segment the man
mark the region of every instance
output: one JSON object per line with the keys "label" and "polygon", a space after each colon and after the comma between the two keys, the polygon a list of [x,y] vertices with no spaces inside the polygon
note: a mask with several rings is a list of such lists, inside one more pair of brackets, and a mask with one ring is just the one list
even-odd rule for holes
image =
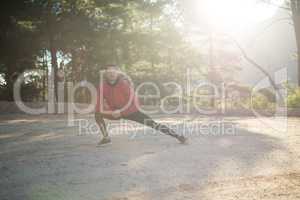
{"label": "man", "polygon": [[103,135],[103,137],[99,144],[100,145],[111,143],[111,140],[109,136],[107,131],[106,126],[104,119],[116,120],[123,119],[134,121],[145,125],[155,129],[167,135],[169,135],[179,140],[180,143],[186,143],[186,137],[177,134],[170,128],[162,124],[157,123],[150,117],[144,113],[139,110],[139,101],[130,82],[125,77],[121,75],[121,72],[118,66],[114,65],[108,65],[104,74],[104,79],[100,85],[98,89],[97,102],[96,107],[95,118],[98,125]]}

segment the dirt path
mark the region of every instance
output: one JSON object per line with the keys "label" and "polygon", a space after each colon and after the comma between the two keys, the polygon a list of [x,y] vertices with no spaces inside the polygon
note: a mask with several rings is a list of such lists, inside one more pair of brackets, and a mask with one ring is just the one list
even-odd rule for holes
{"label": "dirt path", "polygon": [[[147,128],[145,135],[141,126],[114,122],[111,131],[114,144],[104,147],[95,147],[100,135],[84,135],[78,136],[79,130],[77,126],[68,128],[65,116],[47,117],[27,117],[21,116],[11,117],[0,116],[0,199],[56,199],[80,199],[97,200],[106,199],[111,200],[122,199],[226,199],[300,199],[300,134],[296,132],[300,129],[300,119],[290,118],[286,128],[277,121],[270,121],[274,126],[268,126],[265,119],[243,118],[226,118],[222,119],[202,118],[191,123],[187,127],[181,126],[177,127],[182,131],[188,129],[189,145],[180,145],[173,139],[163,135],[155,134]],[[199,124],[208,124],[220,120],[226,125],[234,123],[236,132],[232,134],[201,134],[192,125]],[[182,123],[182,117],[166,118],[160,117],[156,120],[178,124]],[[86,116],[82,119],[94,122],[90,116]],[[120,127],[128,127],[119,134]],[[276,126],[283,128],[274,130]]]}

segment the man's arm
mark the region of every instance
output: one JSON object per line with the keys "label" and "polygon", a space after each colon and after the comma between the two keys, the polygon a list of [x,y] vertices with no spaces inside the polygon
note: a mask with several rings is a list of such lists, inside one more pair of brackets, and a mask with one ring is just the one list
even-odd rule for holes
{"label": "man's arm", "polygon": [[127,100],[127,104],[125,110],[123,110],[119,113],[123,116],[125,116],[129,114],[127,113],[131,113],[137,110],[137,98],[135,94],[134,88],[133,87],[128,80],[124,80],[123,87],[124,94]]}
{"label": "man's arm", "polygon": [[109,105],[108,105],[103,93],[103,87],[100,85],[97,91],[97,97],[96,108],[96,112],[103,114],[107,114],[111,113],[111,109]]}
{"label": "man's arm", "polygon": [[117,119],[117,118],[121,117],[121,115],[119,111],[112,111],[111,107],[110,107],[105,98],[102,91],[103,91],[103,89],[100,84],[97,93],[97,99],[96,108],[96,112],[101,114],[105,117],[110,118],[112,117]]}

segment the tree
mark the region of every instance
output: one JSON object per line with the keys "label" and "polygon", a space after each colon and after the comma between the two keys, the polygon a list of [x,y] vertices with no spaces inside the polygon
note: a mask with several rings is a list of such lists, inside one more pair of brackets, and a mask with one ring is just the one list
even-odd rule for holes
{"label": "tree", "polygon": [[298,69],[298,86],[300,86],[300,1],[298,0],[285,0],[283,4],[284,5],[278,5],[272,0],[261,0],[261,1],[278,7],[279,8],[286,10],[290,12],[291,12],[292,19],[294,28],[296,41],[297,51]]}
{"label": "tree", "polygon": [[[118,64],[125,68],[137,81],[142,80],[146,77],[156,81],[157,83],[174,79],[179,80],[184,78],[183,74],[187,62],[198,60],[198,56],[185,40],[183,36],[175,26],[174,20],[176,16],[166,12],[166,7],[172,7],[175,1],[171,0],[154,1],[150,0],[87,0],[13,0],[0,8],[1,23],[0,38],[0,73],[5,75],[6,89],[10,91],[6,100],[12,100],[12,88],[14,81],[11,77],[15,77],[26,69],[33,68],[49,69],[54,79],[54,95],[57,100],[57,70],[65,70],[65,80],[75,82],[87,80],[97,84],[99,77],[99,71],[103,65],[110,63]],[[51,60],[49,67],[47,63],[39,64],[43,57],[47,60]],[[152,76],[150,77],[145,74],[140,76],[143,70],[150,71]],[[65,63],[61,66],[57,63]],[[175,72],[171,75],[170,71]]]}
{"label": "tree", "polygon": [[2,3],[0,10],[0,60],[1,72],[5,74],[4,78],[6,84],[5,99],[12,101],[13,99],[13,86],[14,82],[20,73],[27,69],[35,68],[34,62],[39,53],[37,50],[39,46],[35,40],[36,36],[36,28],[32,22],[31,14],[29,14],[32,10],[32,5],[29,1],[25,0],[13,0],[8,3]]}
{"label": "tree", "polygon": [[300,1],[298,0],[291,0],[291,6],[292,16],[294,27],[296,39],[297,46],[297,50],[298,59],[297,57],[298,63],[298,86],[300,86]]}

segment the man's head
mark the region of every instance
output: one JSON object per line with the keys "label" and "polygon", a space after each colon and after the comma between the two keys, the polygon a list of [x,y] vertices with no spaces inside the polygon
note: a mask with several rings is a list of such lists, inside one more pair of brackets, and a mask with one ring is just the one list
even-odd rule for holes
{"label": "man's head", "polygon": [[118,79],[120,75],[120,68],[116,65],[106,65],[105,68],[105,77],[107,81],[111,84],[114,84]]}

